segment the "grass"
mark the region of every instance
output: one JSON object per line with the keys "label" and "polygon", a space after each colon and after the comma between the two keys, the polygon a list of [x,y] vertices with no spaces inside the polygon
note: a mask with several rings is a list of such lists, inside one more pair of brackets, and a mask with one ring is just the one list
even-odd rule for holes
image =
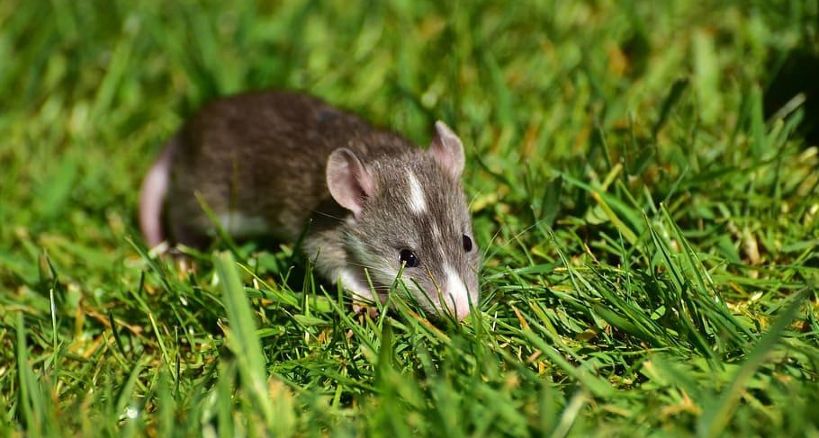
{"label": "grass", "polygon": [[[766,109],[778,68],[792,51],[818,53],[819,2],[815,0],[698,2],[575,1],[375,2],[354,6],[345,2],[221,2],[105,1],[59,2],[8,0],[0,3],[0,426],[1,435],[411,436],[576,435],[819,436],[819,296],[819,154],[801,128],[819,115],[806,111],[800,96],[784,96],[789,105]],[[219,242],[184,266],[149,255],[136,230],[135,211],[139,181],[163,142],[196,107],[215,96],[264,87],[301,88],[426,144],[435,118],[447,121],[469,145],[465,181],[474,215],[476,239],[485,253],[480,309],[462,325],[432,324],[396,297],[376,319],[354,317],[336,287],[318,280],[289,244],[265,249]]]}

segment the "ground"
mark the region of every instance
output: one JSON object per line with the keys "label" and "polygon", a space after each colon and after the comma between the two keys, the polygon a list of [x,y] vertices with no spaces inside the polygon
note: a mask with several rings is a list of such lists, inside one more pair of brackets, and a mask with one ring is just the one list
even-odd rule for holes
{"label": "ground", "polygon": [[[819,65],[818,1],[507,1],[261,2],[88,0],[78,2],[5,0],[0,3],[0,425],[3,435],[354,435],[391,436],[660,435],[819,436],[819,297],[819,158],[816,145],[816,84],[802,74]],[[148,252],[136,229],[138,183],[164,141],[199,105],[222,94],[269,87],[305,90],[425,145],[438,118],[462,136],[467,148],[466,188],[483,257],[480,307],[462,325],[427,320],[397,294],[375,318],[354,315],[339,290],[316,277],[290,243],[268,247],[219,241],[183,266]]]}

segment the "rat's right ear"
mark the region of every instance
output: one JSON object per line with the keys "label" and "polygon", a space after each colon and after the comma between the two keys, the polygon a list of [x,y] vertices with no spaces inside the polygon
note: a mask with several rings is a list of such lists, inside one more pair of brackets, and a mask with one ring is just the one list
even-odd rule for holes
{"label": "rat's right ear", "polygon": [[343,207],[351,211],[357,217],[361,214],[365,200],[374,193],[374,184],[372,176],[368,170],[351,149],[340,148],[333,151],[328,159],[326,169],[326,180],[329,191],[334,200]]}
{"label": "rat's right ear", "polygon": [[459,137],[442,121],[435,122],[435,134],[432,140],[429,150],[432,155],[435,159],[453,178],[459,179],[463,171],[465,159],[463,145]]}

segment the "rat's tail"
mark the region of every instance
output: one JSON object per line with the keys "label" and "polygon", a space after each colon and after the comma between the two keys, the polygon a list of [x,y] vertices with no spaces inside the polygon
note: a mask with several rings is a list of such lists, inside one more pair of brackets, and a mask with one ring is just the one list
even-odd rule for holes
{"label": "rat's tail", "polygon": [[175,138],[168,142],[163,151],[148,172],[142,183],[140,195],[139,212],[139,219],[141,231],[149,247],[153,248],[165,239],[162,224],[163,208],[169,184],[171,162],[176,143]]}

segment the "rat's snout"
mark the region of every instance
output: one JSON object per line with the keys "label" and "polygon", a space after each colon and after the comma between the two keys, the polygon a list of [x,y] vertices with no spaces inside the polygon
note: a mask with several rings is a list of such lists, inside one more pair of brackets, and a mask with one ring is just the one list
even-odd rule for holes
{"label": "rat's snout", "polygon": [[[458,321],[462,321],[470,312],[470,294],[463,279],[454,270],[446,269],[446,282],[444,286],[443,295],[444,306],[449,314],[455,317]],[[477,302],[472,302],[472,306],[477,306]]]}
{"label": "rat's snout", "polygon": [[445,300],[448,313],[456,318],[460,323],[470,312],[468,299],[463,298],[468,298],[462,295],[458,295],[447,292]]}

